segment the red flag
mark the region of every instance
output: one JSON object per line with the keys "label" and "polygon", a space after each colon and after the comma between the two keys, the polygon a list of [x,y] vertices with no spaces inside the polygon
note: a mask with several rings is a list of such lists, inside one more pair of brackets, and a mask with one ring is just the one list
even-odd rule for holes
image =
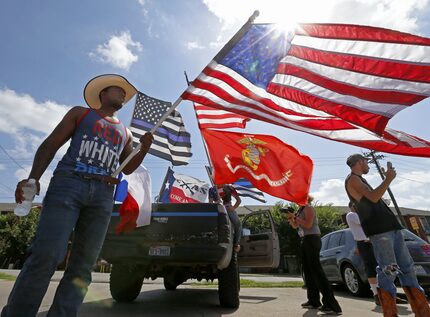
{"label": "red flag", "polygon": [[243,177],[247,179],[257,188],[271,195],[300,204],[306,204],[312,176],[313,162],[308,156],[302,155],[293,147],[272,136],[219,131],[215,130],[202,130],[202,134],[206,142],[214,171],[214,182],[218,185],[231,183]]}
{"label": "red flag", "polygon": [[198,104],[194,104],[195,109],[198,121],[199,128],[201,129],[214,128],[218,129],[237,128],[245,128],[247,123],[250,119],[241,115],[236,114],[231,112],[210,107]]}

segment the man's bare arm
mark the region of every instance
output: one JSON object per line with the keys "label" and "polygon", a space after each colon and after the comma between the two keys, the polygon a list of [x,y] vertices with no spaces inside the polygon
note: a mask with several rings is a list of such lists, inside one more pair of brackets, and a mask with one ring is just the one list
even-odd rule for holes
{"label": "man's bare arm", "polygon": [[348,181],[347,186],[348,190],[352,197],[358,201],[360,201],[363,196],[370,200],[370,201],[375,203],[381,199],[388,188],[390,184],[395,177],[396,173],[393,169],[389,169],[385,174],[385,178],[381,184],[373,190],[368,187],[359,177],[355,175],[351,175],[350,179]]}
{"label": "man's bare arm", "polygon": [[[40,187],[39,180],[51,162],[59,148],[69,140],[75,130],[77,121],[88,109],[81,107],[74,107],[65,115],[61,121],[49,136],[41,144],[36,152],[29,178],[35,178],[39,193]],[[27,180],[23,180],[18,183],[15,193],[16,202],[20,203],[23,199],[22,187],[26,184]]]}
{"label": "man's bare arm", "polygon": [[296,217],[296,219],[295,220],[298,225],[300,225],[305,228],[308,229],[312,227],[314,218],[315,212],[314,208],[310,206],[306,206],[303,211],[304,213],[304,219],[303,219]]}
{"label": "man's bare arm", "polygon": [[241,199],[235,190],[232,194],[232,195],[235,199],[235,204],[233,205],[233,209],[235,210],[239,207],[241,203]]}
{"label": "man's bare arm", "polygon": [[39,180],[51,162],[59,148],[67,142],[71,137],[75,130],[77,121],[84,113],[87,109],[80,107],[74,107],[67,113],[53,131],[43,142],[39,147],[35,155],[31,172],[30,173],[29,178],[33,178]]}

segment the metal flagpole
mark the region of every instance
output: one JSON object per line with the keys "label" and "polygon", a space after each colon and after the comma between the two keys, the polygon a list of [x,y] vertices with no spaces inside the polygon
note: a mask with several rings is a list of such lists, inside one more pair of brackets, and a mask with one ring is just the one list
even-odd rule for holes
{"label": "metal flagpole", "polygon": [[[387,191],[393,203],[398,216],[402,224],[406,229],[407,227],[405,221],[398,206],[394,196],[389,186],[387,189]],[[385,179],[385,176],[383,174],[380,166],[378,160],[375,155],[375,151],[371,151],[370,154],[370,155],[372,158],[372,160],[375,164],[378,171],[380,175],[383,180]]]}
{"label": "metal flagpole", "polygon": [[[175,109],[180,103],[183,100],[180,96],[169,109],[163,115],[157,123],[150,131],[151,134],[154,134],[155,130],[156,130],[160,127],[162,123]],[[112,177],[116,178],[118,175],[129,162],[139,151],[141,147],[141,144],[139,143],[129,156],[124,160],[118,168],[118,169],[113,172]]]}
{"label": "metal flagpole", "polygon": [[[213,60],[217,60],[223,58],[234,44],[242,37],[244,33],[248,30],[255,19],[259,14],[259,12],[257,9],[249,18],[248,20],[241,28],[218,53]],[[128,163],[139,151],[141,147],[140,142],[135,149],[130,154],[113,173],[111,176],[112,178],[116,178],[118,175]],[[179,104],[183,100],[180,96],[168,111],[162,116],[157,124],[151,129],[150,133],[154,133],[155,131],[162,123],[173,111]]]}
{"label": "metal flagpole", "polygon": [[167,178],[171,169],[170,168],[169,166],[168,169],[164,178],[164,180],[160,189],[159,195],[158,202],[160,202],[160,200],[162,193],[164,190],[165,185],[167,180]]}
{"label": "metal flagpole", "polygon": [[[201,133],[201,137],[204,147],[205,151],[209,164],[210,169],[211,173],[213,171],[213,167],[211,163],[210,157],[207,149],[205,141]],[[194,104],[194,101],[193,103],[194,113],[197,121],[198,127],[199,125],[199,130],[201,130],[200,128],[200,124],[198,118]],[[211,182],[212,187],[213,186],[215,185],[214,183],[213,176],[210,174],[208,170],[207,170],[209,178]],[[188,86],[191,84],[188,78],[186,71],[184,71],[185,78]]]}

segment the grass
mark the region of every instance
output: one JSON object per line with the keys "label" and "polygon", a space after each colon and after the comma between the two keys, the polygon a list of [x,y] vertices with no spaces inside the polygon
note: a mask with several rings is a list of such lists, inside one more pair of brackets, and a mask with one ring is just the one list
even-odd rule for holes
{"label": "grass", "polygon": [[1,273],[0,271],[0,280],[2,280],[15,281],[16,279],[16,277],[15,276],[4,273]]}
{"label": "grass", "polygon": [[[294,288],[301,287],[305,284],[301,281],[297,281],[275,282],[266,282],[256,281],[245,279],[241,279],[240,282],[241,288]],[[193,283],[190,285],[196,286],[213,287],[217,287],[218,285],[217,279],[213,282],[201,282]]]}

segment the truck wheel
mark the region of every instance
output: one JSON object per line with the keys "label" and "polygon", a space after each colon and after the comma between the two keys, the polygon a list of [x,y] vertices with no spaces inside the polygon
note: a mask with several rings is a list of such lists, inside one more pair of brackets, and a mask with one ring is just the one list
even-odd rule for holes
{"label": "truck wheel", "polygon": [[178,285],[172,280],[168,278],[164,277],[163,280],[165,289],[171,291],[176,290],[176,289]]}
{"label": "truck wheel", "polygon": [[113,264],[110,276],[110,291],[113,298],[118,302],[131,302],[137,298],[140,293],[142,286],[143,282],[143,278],[139,271],[136,267],[120,264]]}
{"label": "truck wheel", "polygon": [[223,270],[220,270],[218,276],[218,290],[220,305],[226,308],[238,308],[240,303],[239,296],[240,284],[240,278],[238,268],[237,254],[234,251],[232,255],[231,261],[228,267]]}

